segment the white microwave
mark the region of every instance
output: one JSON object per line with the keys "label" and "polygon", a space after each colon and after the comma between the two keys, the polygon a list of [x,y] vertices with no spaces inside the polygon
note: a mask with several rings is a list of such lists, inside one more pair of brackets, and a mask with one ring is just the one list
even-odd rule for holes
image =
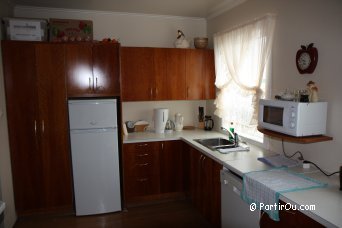
{"label": "white microwave", "polygon": [[327,102],[320,102],[304,103],[288,101],[278,100],[269,100],[261,99],[259,103],[258,120],[258,125],[263,128],[289,135],[297,137],[317,135],[321,135],[326,133],[327,107]]}

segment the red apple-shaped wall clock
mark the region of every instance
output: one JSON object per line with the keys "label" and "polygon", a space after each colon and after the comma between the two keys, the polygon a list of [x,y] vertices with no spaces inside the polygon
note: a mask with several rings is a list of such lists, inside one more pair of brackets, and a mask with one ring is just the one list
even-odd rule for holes
{"label": "red apple-shaped wall clock", "polygon": [[304,74],[306,73],[310,74],[313,73],[316,67],[318,60],[318,52],[316,48],[312,46],[315,45],[312,43],[307,46],[301,45],[301,49],[298,50],[296,56],[296,65],[298,70],[300,74]]}

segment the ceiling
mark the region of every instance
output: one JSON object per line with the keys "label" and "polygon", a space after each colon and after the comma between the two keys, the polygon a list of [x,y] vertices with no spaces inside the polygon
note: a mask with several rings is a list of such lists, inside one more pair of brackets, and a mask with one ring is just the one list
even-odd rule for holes
{"label": "ceiling", "polygon": [[40,7],[62,8],[73,9],[95,10],[120,12],[137,13],[150,14],[167,15],[191,17],[197,17],[206,18],[219,13],[223,10],[227,10],[245,1],[246,0],[12,0],[15,5],[20,5]]}

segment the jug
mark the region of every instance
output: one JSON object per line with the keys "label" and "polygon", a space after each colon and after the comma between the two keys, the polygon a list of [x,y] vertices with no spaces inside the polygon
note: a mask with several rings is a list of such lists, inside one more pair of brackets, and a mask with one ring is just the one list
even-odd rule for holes
{"label": "jug", "polygon": [[212,116],[207,116],[206,114],[204,122],[204,130],[208,130],[208,131],[212,130],[214,126],[214,122],[212,118],[210,117]]}
{"label": "jug", "polygon": [[176,113],[175,116],[175,123],[174,121],[175,126],[175,130],[178,131],[182,131],[183,127],[183,122],[184,118],[183,117],[180,113]]}

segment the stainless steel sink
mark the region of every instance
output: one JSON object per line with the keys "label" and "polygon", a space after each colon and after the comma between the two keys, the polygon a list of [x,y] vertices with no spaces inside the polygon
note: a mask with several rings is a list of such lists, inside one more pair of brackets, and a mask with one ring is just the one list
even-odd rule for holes
{"label": "stainless steel sink", "polygon": [[222,149],[233,148],[236,146],[234,142],[223,138],[210,138],[206,139],[195,139],[193,140],[208,148],[213,150]]}

